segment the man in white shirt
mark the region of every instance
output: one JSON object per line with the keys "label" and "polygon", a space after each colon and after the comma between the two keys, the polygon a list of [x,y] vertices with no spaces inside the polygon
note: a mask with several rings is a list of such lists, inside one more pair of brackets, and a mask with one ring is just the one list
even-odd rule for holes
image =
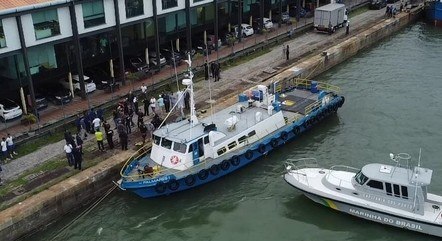
{"label": "man in white shirt", "polygon": [[150,107],[152,111],[152,112],[155,116],[156,99],[152,96],[150,100]]}
{"label": "man in white shirt", "polygon": [[140,86],[142,94],[144,94],[144,96],[147,92],[147,86],[145,84],[144,82],[141,87]]}
{"label": "man in white shirt", "polygon": [[11,158],[13,154],[16,155],[18,154],[15,151],[15,145],[14,145],[12,136],[8,133],[7,136],[6,140],[7,144],[7,148],[9,153],[11,156]]}
{"label": "man in white shirt", "polygon": [[3,137],[1,143],[0,142],[1,147],[2,157],[4,158],[5,162],[9,161],[10,160],[8,156],[7,143],[5,137]]}
{"label": "man in white shirt", "polygon": [[94,126],[95,131],[98,131],[100,127],[101,123],[101,121],[97,116],[92,122]]}
{"label": "man in white shirt", "polygon": [[72,154],[73,149],[72,145],[66,142],[65,147],[64,145],[64,150],[66,154],[67,159],[69,166],[72,166],[74,163],[74,159],[73,152]]}

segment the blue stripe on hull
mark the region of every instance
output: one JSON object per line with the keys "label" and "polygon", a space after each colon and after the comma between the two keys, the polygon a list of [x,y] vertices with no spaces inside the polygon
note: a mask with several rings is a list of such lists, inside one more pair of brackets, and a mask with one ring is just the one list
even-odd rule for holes
{"label": "blue stripe on hull", "polygon": [[[326,106],[320,108],[312,112],[309,116],[302,119],[301,120],[290,125],[273,135],[265,138],[259,143],[252,145],[248,150],[244,150],[244,153],[238,156],[240,161],[238,166],[233,166],[231,160],[223,160],[229,162],[229,168],[225,171],[219,168],[219,173],[213,176],[207,168],[208,175],[207,178],[203,180],[199,179],[197,174],[195,172],[195,183],[190,186],[185,183],[185,178],[182,178],[175,180],[180,184],[176,190],[171,190],[166,182],[166,188],[164,192],[157,192],[155,186],[147,186],[139,188],[134,188],[126,189],[134,192],[138,195],[144,198],[147,198],[165,195],[185,190],[199,186],[217,179],[230,173],[248,164],[275,149],[294,139],[304,132],[312,128],[316,124],[326,117],[336,112],[339,107],[341,107],[344,102],[344,97],[336,98]],[[260,153],[258,149],[259,145],[265,142],[265,152]],[[248,151],[252,151],[253,155],[250,160],[246,158],[246,154]],[[282,135],[284,131],[287,135],[286,140],[283,140]],[[297,127],[299,127],[299,132],[297,135],[294,130]],[[278,140],[277,145],[273,140],[277,139]],[[272,147],[272,140],[274,142]]]}

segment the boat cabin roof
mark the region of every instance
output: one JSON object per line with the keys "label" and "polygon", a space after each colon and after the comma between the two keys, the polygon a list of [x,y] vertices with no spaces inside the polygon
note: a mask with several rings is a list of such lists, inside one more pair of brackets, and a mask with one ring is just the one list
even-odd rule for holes
{"label": "boat cabin roof", "polygon": [[411,169],[397,166],[397,167],[389,165],[375,163],[373,164],[368,164],[362,168],[362,172],[367,178],[384,182],[392,183],[401,185],[405,186],[416,185],[416,181],[419,186],[425,186],[431,184],[432,170],[426,168],[418,167],[414,167],[414,169]]}
{"label": "boat cabin roof", "polygon": [[[247,107],[247,102],[241,102],[213,114],[213,116],[208,116],[202,119],[200,119],[198,124],[190,128],[190,122],[188,119],[178,122],[165,125],[161,128],[155,131],[153,134],[159,137],[165,138],[171,141],[181,143],[188,143],[208,133],[204,131],[205,126],[211,124],[215,124],[218,132],[221,132],[226,135],[222,140],[225,140],[237,135],[255,124],[255,115],[257,112],[261,112],[261,122],[271,116],[267,114],[267,110],[260,107]],[[229,131],[224,123],[226,120],[235,115],[238,119],[235,129]],[[238,104],[244,106],[244,111],[241,113],[237,113],[237,108]]]}

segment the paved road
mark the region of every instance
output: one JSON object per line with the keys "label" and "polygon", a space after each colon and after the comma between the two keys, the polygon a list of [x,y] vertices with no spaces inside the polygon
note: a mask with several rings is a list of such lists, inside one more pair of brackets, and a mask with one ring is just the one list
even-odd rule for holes
{"label": "paved road", "polygon": [[[212,98],[216,100],[229,94],[238,93],[245,88],[250,87],[261,81],[264,75],[262,74],[263,70],[278,69],[287,65],[282,49],[283,45],[276,47],[269,52],[261,56],[240,65],[222,71],[221,75],[222,79],[220,82],[211,83],[212,87]],[[1,178],[5,180],[13,179],[25,171],[30,169],[43,163],[58,155],[63,155],[63,148],[65,141],[62,141],[48,145],[30,154],[20,158],[2,166],[3,170]],[[345,39],[345,29],[341,29],[332,35],[317,33],[312,31],[297,37],[283,44],[290,46],[290,58],[295,60],[304,55],[316,50],[322,49],[332,43],[336,43]],[[371,26],[383,18],[385,9],[379,10],[371,10],[356,16],[350,19],[351,27],[350,29],[351,35],[364,28],[363,26]],[[196,101],[202,103],[209,99],[208,82],[202,81],[196,84],[195,89]],[[89,135],[89,141],[93,140],[93,136]],[[215,106],[214,111],[218,111]]]}

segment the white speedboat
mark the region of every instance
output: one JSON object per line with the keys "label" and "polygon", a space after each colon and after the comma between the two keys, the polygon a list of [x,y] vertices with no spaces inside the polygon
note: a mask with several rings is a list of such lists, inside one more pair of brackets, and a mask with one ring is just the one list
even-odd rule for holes
{"label": "white speedboat", "polygon": [[311,158],[305,158],[287,161],[285,165],[286,171],[284,178],[287,183],[301,191],[309,198],[318,203],[351,215],[380,223],[436,236],[442,237],[442,196],[435,195],[427,192],[428,185],[430,185],[433,171],[429,169],[411,165],[411,158],[409,154],[401,153],[396,155],[390,154],[390,158],[394,161],[395,165],[380,164],[376,163],[365,165],[361,170],[354,168],[340,165],[325,169],[319,167],[315,159]]}

